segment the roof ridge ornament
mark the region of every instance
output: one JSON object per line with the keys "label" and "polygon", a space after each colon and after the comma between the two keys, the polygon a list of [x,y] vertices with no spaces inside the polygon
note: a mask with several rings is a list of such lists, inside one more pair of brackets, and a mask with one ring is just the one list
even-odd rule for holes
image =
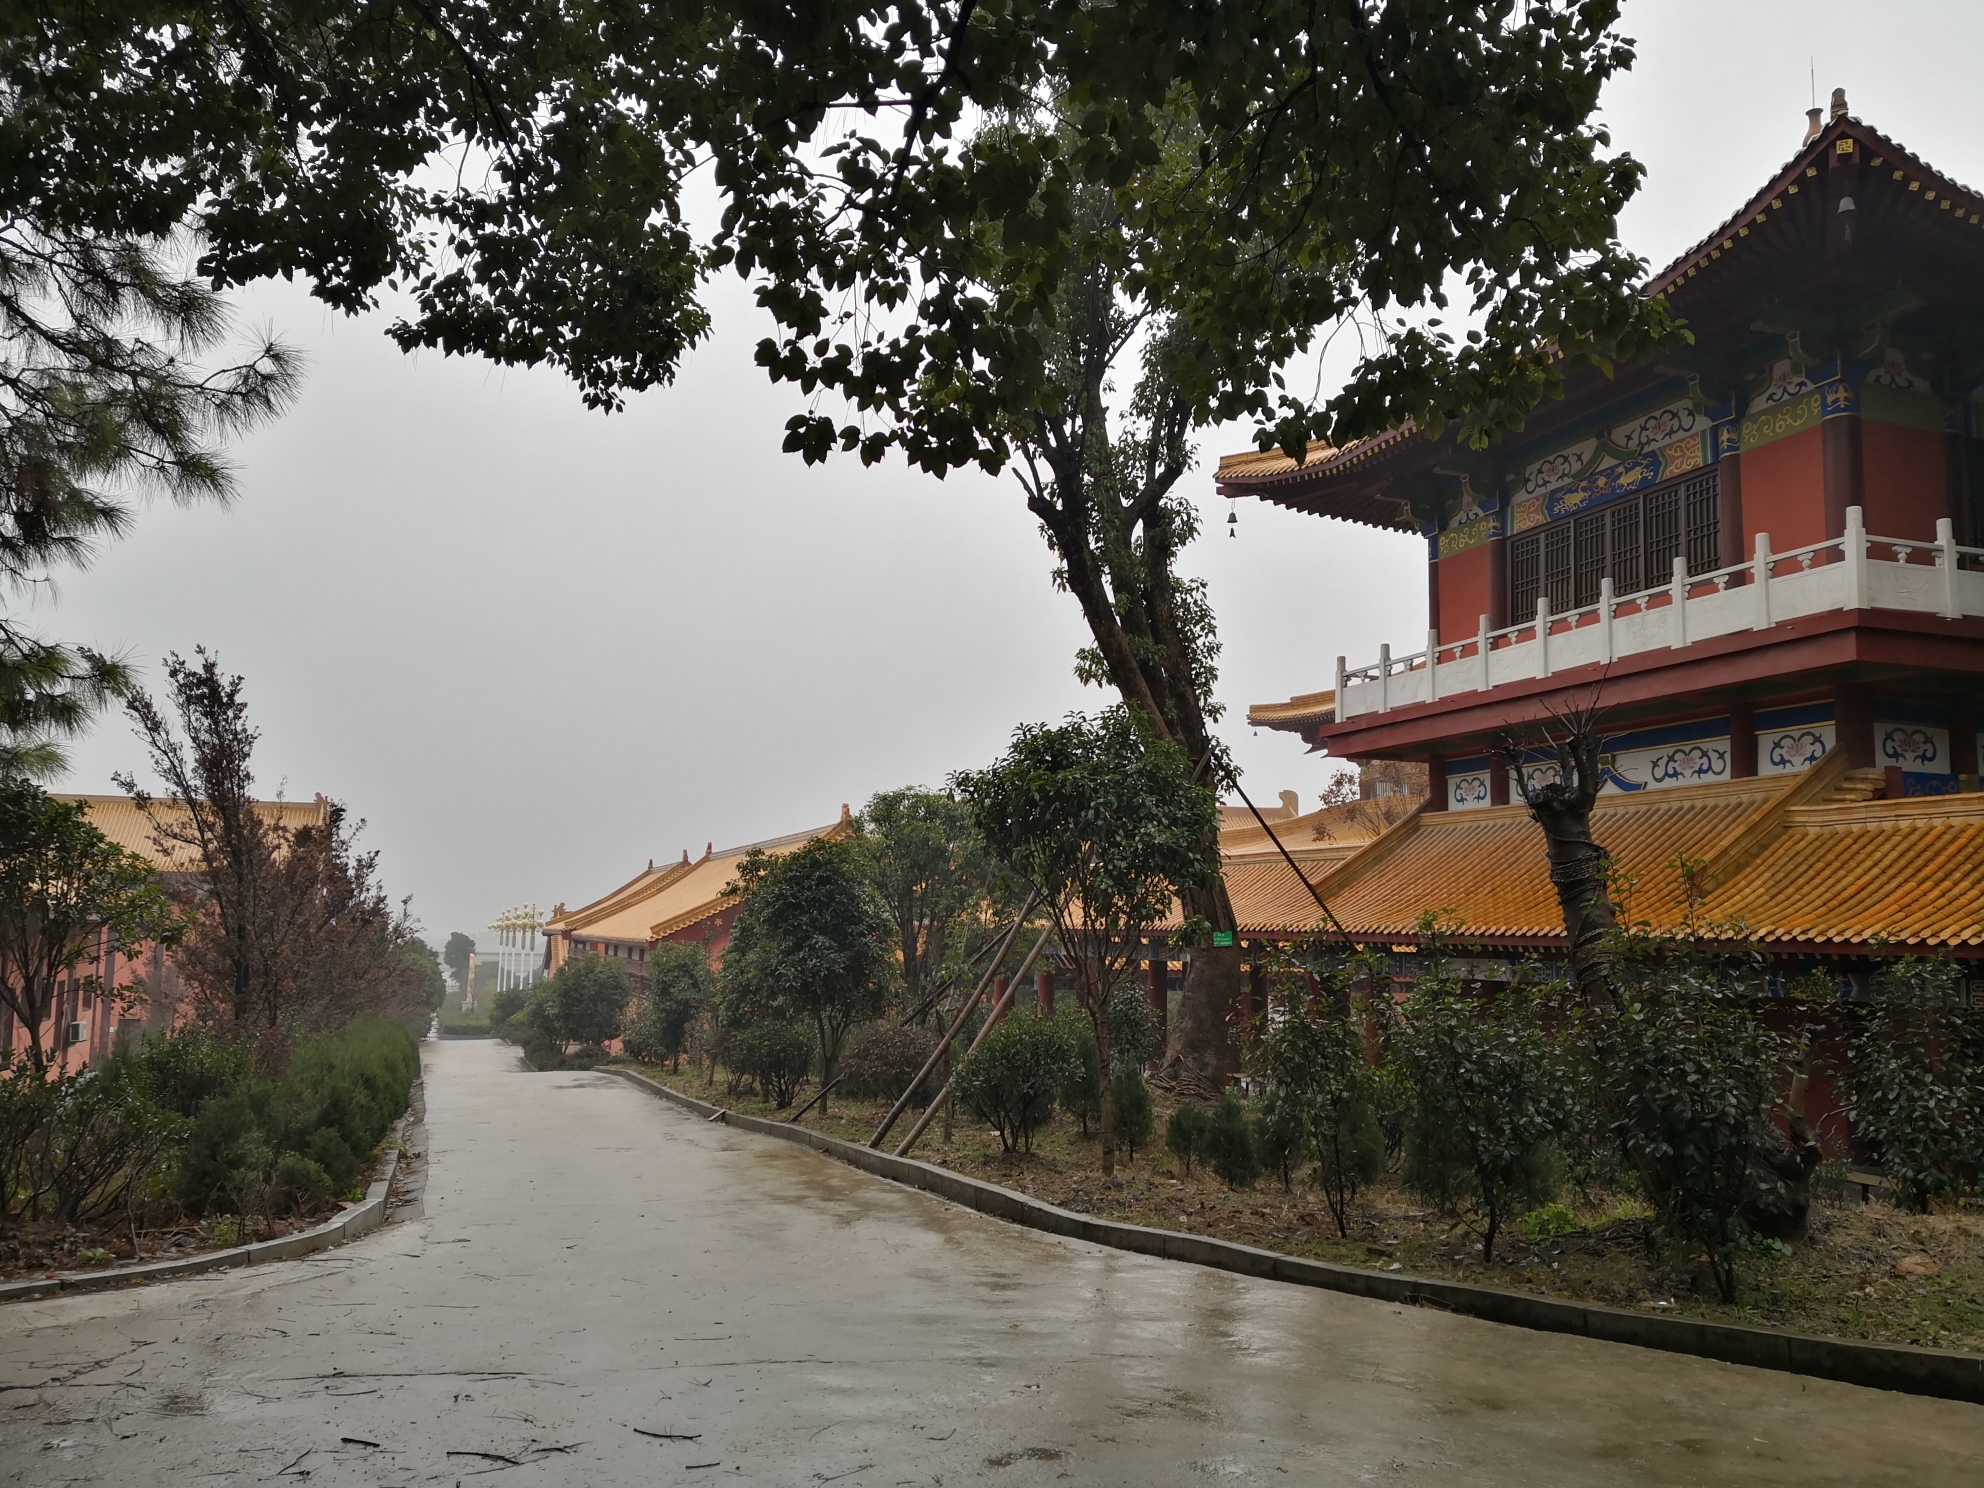
{"label": "roof ridge ornament", "polygon": [[1830,103],[1830,118],[1836,120],[1847,116],[1849,112],[1845,89],[1837,86],[1832,92]]}

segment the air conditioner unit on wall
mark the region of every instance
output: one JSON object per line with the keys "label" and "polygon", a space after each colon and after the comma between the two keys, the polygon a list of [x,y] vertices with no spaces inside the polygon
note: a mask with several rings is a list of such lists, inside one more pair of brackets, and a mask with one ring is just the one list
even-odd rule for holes
{"label": "air conditioner unit on wall", "polygon": [[80,1021],[75,1021],[67,1024],[66,1042],[71,1045],[85,1042],[88,1037],[88,1026],[86,1022]]}

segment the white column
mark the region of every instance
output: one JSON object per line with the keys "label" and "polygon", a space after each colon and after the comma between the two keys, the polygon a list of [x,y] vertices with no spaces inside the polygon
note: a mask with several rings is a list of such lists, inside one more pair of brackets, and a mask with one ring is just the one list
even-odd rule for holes
{"label": "white column", "polygon": [[1608,575],[1601,578],[1600,611],[1601,637],[1603,661],[1608,665],[1615,660],[1613,624],[1616,599],[1613,579]]}
{"label": "white column", "polygon": [[1685,554],[1674,557],[1670,587],[1672,616],[1671,623],[1671,646],[1675,649],[1683,648],[1687,643],[1686,607],[1688,594],[1688,569]]}
{"label": "white column", "polygon": [[1756,591],[1756,609],[1753,628],[1759,631],[1770,629],[1773,623],[1770,592],[1772,559],[1769,534],[1760,531],[1756,537],[1753,562],[1753,585]]}
{"label": "white column", "polygon": [[1537,676],[1546,678],[1551,675],[1549,655],[1550,604],[1546,593],[1538,596],[1535,625],[1538,651]]}
{"label": "white column", "polygon": [[1942,572],[1943,605],[1939,612],[1940,618],[1951,619],[1960,618],[1961,614],[1958,597],[1957,580],[1959,554],[1954,540],[1952,521],[1948,518],[1941,518],[1936,523],[1936,538],[1939,550],[1938,562]]}
{"label": "white column", "polygon": [[1848,507],[1846,512],[1845,551],[1844,555],[1847,568],[1848,597],[1845,609],[1854,610],[1867,608],[1867,538],[1864,526],[1863,509],[1857,505]]}

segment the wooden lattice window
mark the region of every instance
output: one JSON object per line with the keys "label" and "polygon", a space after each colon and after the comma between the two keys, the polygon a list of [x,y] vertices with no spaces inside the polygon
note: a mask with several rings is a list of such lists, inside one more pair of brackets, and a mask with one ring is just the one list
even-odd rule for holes
{"label": "wooden lattice window", "polygon": [[1691,575],[1719,568],[1719,479],[1711,468],[1610,504],[1596,511],[1546,524],[1511,540],[1509,552],[1510,621],[1517,624],[1534,615],[1538,595],[1548,594],[1553,614],[1597,603],[1603,579],[1611,577],[1615,594],[1621,597],[1660,587],[1670,580],[1675,557],[1685,554]]}

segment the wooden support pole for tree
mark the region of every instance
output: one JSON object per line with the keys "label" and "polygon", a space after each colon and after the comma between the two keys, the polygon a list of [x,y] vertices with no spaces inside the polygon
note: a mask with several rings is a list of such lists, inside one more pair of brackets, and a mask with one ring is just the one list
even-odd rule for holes
{"label": "wooden support pole for tree", "polygon": [[[1042,932],[1004,993],[996,1003],[966,1052],[966,1060],[975,1051],[1006,1012],[1015,992],[1023,982],[1027,972],[1055,928],[1050,924]],[[956,1076],[955,1067],[937,1097],[927,1106],[895,1152],[898,1157],[907,1156],[937,1111],[949,1102]]]}
{"label": "wooden support pole for tree", "polygon": [[922,1069],[889,1111],[868,1144],[872,1148],[878,1148],[908,1105],[914,1094],[934,1070],[964,1026],[965,1021],[982,996],[1026,918],[1039,900],[1036,890],[997,944],[998,949],[990,964]]}
{"label": "wooden support pole for tree", "polygon": [[791,1124],[797,1121],[830,1093],[845,1077],[844,1073],[837,1075],[825,1085],[796,1112],[784,1119],[785,1124]]}

